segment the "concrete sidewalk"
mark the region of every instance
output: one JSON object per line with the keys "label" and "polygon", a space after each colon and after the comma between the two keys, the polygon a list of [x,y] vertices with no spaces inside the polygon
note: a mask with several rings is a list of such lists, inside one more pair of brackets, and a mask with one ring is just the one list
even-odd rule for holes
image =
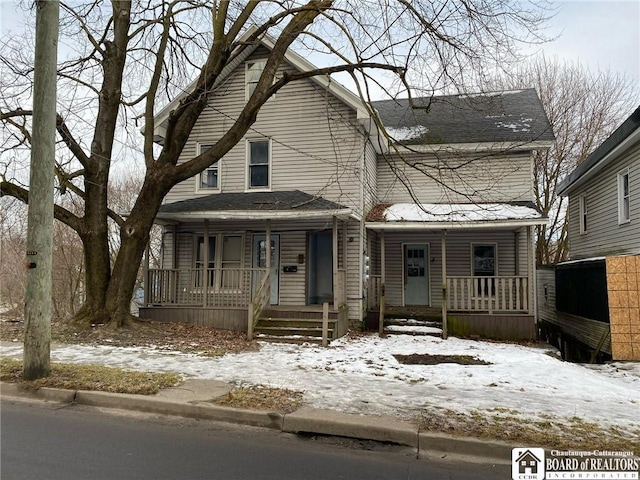
{"label": "concrete sidewalk", "polygon": [[418,426],[392,417],[355,415],[334,411],[304,407],[290,414],[282,414],[275,412],[240,409],[218,406],[212,401],[231,391],[231,386],[225,382],[209,380],[191,379],[176,387],[164,389],[154,396],[122,394],[92,391],[76,391],[53,388],[27,389],[13,383],[0,383],[0,393],[2,397],[23,397],[47,401],[135,411],[263,427],[291,433],[301,433],[336,436],[393,443],[416,448],[417,454],[448,455],[463,455],[468,459],[477,461],[510,464],[512,445],[471,438],[456,437],[430,432],[421,432]]}

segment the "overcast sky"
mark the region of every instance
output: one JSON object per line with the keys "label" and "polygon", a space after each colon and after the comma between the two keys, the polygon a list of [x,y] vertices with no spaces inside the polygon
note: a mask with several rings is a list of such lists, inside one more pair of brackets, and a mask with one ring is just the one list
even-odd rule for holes
{"label": "overcast sky", "polygon": [[[577,60],[591,68],[609,69],[626,74],[640,81],[640,0],[561,0],[554,2],[558,8],[557,13],[549,23],[547,34],[550,37],[560,36],[557,40],[543,46],[535,47],[535,50],[542,49],[548,55],[557,55],[560,59]],[[25,21],[22,11],[16,12],[17,0],[0,0],[0,26],[3,34],[12,31],[20,30],[20,25]]]}

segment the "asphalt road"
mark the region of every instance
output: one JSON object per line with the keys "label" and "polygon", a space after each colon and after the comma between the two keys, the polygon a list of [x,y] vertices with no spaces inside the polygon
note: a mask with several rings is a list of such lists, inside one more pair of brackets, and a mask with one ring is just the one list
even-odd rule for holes
{"label": "asphalt road", "polygon": [[415,450],[410,448],[335,438],[307,438],[261,429],[209,422],[118,412],[104,412],[84,407],[57,406],[53,404],[2,399],[0,414],[1,418],[0,475],[2,480],[25,479],[73,480],[126,479],[178,480],[183,479],[350,479],[505,479],[511,477],[509,465],[472,464],[453,459],[427,458],[416,459]]}

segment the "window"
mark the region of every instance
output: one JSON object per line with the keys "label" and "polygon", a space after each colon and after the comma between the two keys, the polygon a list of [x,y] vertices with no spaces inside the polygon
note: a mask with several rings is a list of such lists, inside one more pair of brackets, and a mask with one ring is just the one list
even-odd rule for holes
{"label": "window", "polygon": [[259,188],[268,189],[270,185],[270,144],[269,140],[261,140],[257,141],[248,141],[248,189]]}
{"label": "window", "polygon": [[586,195],[582,195],[579,197],[580,219],[580,233],[583,234],[587,233],[587,199]]}
{"label": "window", "polygon": [[627,169],[618,174],[618,224],[626,223],[630,221],[630,200],[629,177],[629,170]]}
{"label": "window", "polygon": [[248,100],[254,92],[258,82],[266,65],[266,60],[259,60],[257,61],[247,62],[246,65],[245,77],[246,89],[246,100]]}
{"label": "window", "polygon": [[[207,285],[218,290],[239,289],[241,281],[242,253],[243,242],[241,235],[220,235],[209,236],[208,267],[206,275],[208,281]],[[204,236],[199,236],[196,241],[195,264],[196,269],[201,270],[205,264],[204,240]],[[194,286],[199,287],[203,285],[202,281],[203,275],[201,271],[194,277]],[[216,249],[217,245],[222,247]]]}
{"label": "window", "polygon": [[[219,181],[219,167],[220,161],[209,167],[197,176],[196,190],[218,191],[220,190]],[[198,154],[200,154],[212,147],[212,144],[199,144]]]}
{"label": "window", "polygon": [[[496,252],[497,246],[493,244],[491,245],[472,245],[473,264],[472,267],[474,277],[494,277],[496,274]],[[477,286],[477,293],[480,295],[489,295],[489,286],[491,286],[491,295],[495,295],[495,279],[489,279],[479,278],[474,280]]]}

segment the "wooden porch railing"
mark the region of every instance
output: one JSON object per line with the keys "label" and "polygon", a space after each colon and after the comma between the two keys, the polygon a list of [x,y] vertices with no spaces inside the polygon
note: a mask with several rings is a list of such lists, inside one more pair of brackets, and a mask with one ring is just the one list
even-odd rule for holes
{"label": "wooden porch railing", "polygon": [[253,279],[263,279],[267,269],[258,268],[194,269],[149,269],[145,286],[147,303],[151,305],[220,307],[246,307],[250,304]]}
{"label": "wooden porch railing", "polygon": [[528,276],[489,276],[485,277],[459,276],[447,276],[447,310],[452,311],[482,311],[490,313],[497,312],[529,312]]}
{"label": "wooden porch railing", "polygon": [[248,306],[247,336],[249,340],[253,340],[253,333],[262,313],[270,304],[271,294],[270,290],[271,286],[271,281],[270,270],[266,270]]}

